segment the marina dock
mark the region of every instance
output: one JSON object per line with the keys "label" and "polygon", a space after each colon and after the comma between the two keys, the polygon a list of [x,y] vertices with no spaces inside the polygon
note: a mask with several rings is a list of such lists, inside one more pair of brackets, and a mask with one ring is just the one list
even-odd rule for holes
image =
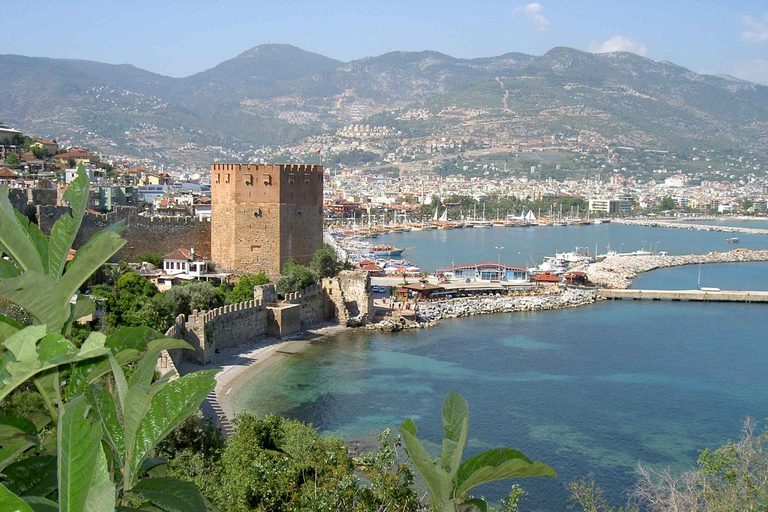
{"label": "marina dock", "polygon": [[696,290],[652,290],[618,289],[602,289],[597,291],[598,298],[615,300],[619,299],[648,300],[689,301],[714,302],[768,302],[768,291]]}

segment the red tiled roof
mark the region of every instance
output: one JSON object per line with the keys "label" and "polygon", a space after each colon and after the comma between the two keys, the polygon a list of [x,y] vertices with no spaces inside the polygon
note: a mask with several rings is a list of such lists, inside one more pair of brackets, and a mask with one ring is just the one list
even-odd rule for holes
{"label": "red tiled roof", "polygon": [[46,145],[57,145],[57,143],[51,141],[39,139],[34,142],[36,143],[40,143]]}
{"label": "red tiled roof", "polygon": [[163,256],[163,259],[168,259],[187,260],[191,259],[190,250],[181,249],[177,249],[177,250]]}
{"label": "red tiled roof", "polygon": [[61,153],[53,156],[52,158],[65,159],[72,157],[73,158],[88,158],[97,156],[93,152],[87,151],[73,151],[71,152]]}
{"label": "red tiled roof", "polygon": [[10,178],[15,177],[15,172],[11,169],[6,167],[2,167],[1,169],[0,167],[0,178]]}

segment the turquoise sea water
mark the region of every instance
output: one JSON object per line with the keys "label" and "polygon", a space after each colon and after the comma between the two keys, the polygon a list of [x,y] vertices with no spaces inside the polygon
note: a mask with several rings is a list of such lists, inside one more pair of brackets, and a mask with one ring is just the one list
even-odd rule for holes
{"label": "turquoise sea water", "polygon": [[[314,423],[320,429],[350,438],[366,438],[386,427],[396,428],[407,416],[413,418],[426,445],[436,453],[442,434],[439,411],[444,395],[451,390],[464,394],[470,405],[470,437],[466,457],[495,446],[508,445],[553,466],[560,476],[553,480],[535,479],[519,481],[529,493],[522,510],[567,510],[566,483],[583,476],[596,478],[616,505],[623,503],[622,490],[632,486],[637,461],[681,470],[692,466],[701,448],[717,446],[739,435],[742,418],[748,415],[758,418],[768,417],[768,343],[764,337],[766,305],[627,301],[610,301],[576,309],[524,314],[493,315],[442,321],[436,328],[391,334],[367,331],[348,332],[314,341],[302,353],[280,359],[232,392],[234,406],[260,413],[279,413]],[[675,236],[688,231],[624,226],[592,226],[539,229],[541,253],[554,252],[553,243],[570,244],[587,233],[635,244],[650,232],[672,253],[717,251],[724,234],[693,231],[682,241]],[[768,263],[702,266],[702,286],[768,290]],[[436,261],[449,252],[469,251],[465,237],[485,239],[495,230],[524,245],[525,229],[495,228],[476,233],[456,231],[440,242],[444,232],[423,233],[420,249]],[[698,266],[653,271],[637,278],[637,286],[662,288],[665,283],[681,283],[683,288],[695,288]],[[492,484],[478,491],[495,500],[507,493],[511,482]],[[536,240],[525,241],[536,250]],[[755,237],[754,245],[768,241]]]}

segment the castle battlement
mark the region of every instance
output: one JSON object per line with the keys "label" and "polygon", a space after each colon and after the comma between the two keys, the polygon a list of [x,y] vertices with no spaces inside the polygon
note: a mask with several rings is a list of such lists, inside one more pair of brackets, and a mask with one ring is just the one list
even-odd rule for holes
{"label": "castle battlement", "polygon": [[322,245],[323,169],[321,165],[297,164],[251,164],[222,163],[211,165],[211,233],[212,259],[226,271],[277,274],[288,259],[295,258],[300,264],[308,264],[314,254]]}

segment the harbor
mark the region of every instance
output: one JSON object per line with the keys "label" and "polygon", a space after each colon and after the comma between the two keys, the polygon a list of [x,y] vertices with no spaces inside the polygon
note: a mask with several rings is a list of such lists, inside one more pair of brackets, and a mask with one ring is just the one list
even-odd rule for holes
{"label": "harbor", "polygon": [[[423,404],[448,389],[461,390],[474,409],[494,412],[474,427],[478,445],[505,443],[562,461],[558,480],[568,481],[588,473],[596,475],[614,498],[635,479],[632,472],[638,459],[685,468],[702,447],[717,445],[738,434],[741,416],[763,414],[766,355],[760,340],[762,303],[679,300],[608,300],[600,294],[619,289],[658,290],[666,286],[689,290],[696,287],[699,272],[703,288],[768,290],[768,237],[741,233],[738,245],[728,244],[722,232],[693,230],[678,231],[614,223],[573,227],[426,230],[389,234],[375,241],[409,249],[401,255],[422,271],[405,277],[398,273],[372,278],[376,309],[400,311],[416,328],[401,330],[393,314],[388,328],[354,329],[314,340],[297,353],[279,357],[248,380],[243,374],[241,388],[230,396],[229,409],[286,414],[351,439],[370,440],[384,425],[395,429],[403,417],[420,415],[427,437],[440,438],[440,415]],[[584,258],[584,262],[567,262],[557,282],[513,285],[501,279],[473,279],[491,268],[505,273],[485,276],[503,278],[511,266],[529,271],[558,256],[560,260]],[[565,510],[566,503],[561,482],[526,481],[526,489],[540,498],[537,504],[545,510]],[[404,282],[418,291],[424,279],[425,288],[442,287],[442,295],[418,300],[418,318],[412,306],[417,300],[391,301],[396,288]],[[609,289],[566,285],[561,276],[580,268]],[[491,485],[488,494],[501,497],[509,489]]]}

